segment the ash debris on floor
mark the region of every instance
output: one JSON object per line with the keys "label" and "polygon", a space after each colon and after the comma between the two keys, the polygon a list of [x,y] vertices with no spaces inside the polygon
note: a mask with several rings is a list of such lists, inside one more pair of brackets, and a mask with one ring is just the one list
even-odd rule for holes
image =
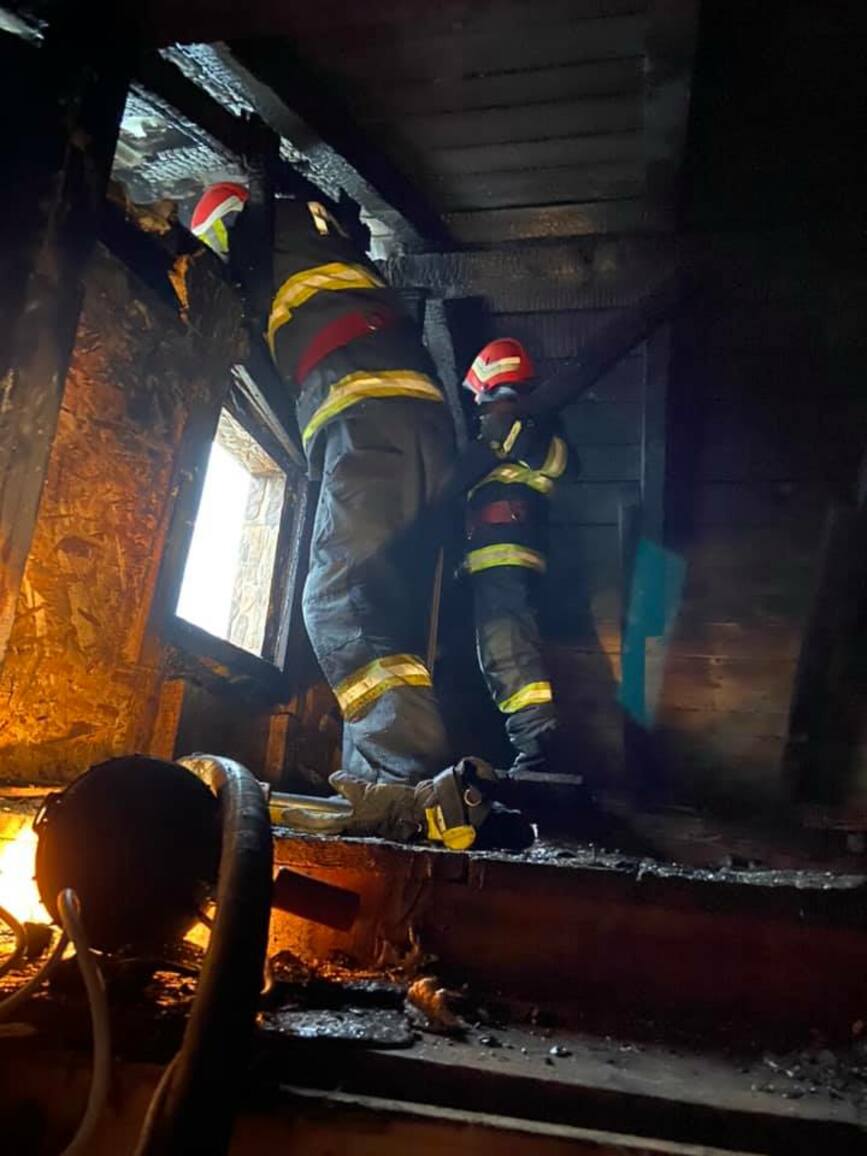
{"label": "ash debris on floor", "polygon": [[833,1048],[817,1033],[800,1048],[769,1052],[766,1040],[732,1034],[712,1047],[698,1031],[685,1024],[635,1023],[635,1034],[606,1035],[563,1028],[545,1008],[512,1008],[464,989],[454,990],[432,974],[418,979],[352,971],[348,960],[326,962],[312,970],[286,952],[274,959],[275,986],[268,1009],[259,1018],[263,1036],[303,1040],[323,1046],[350,1045],[362,1048],[410,1050],[421,1058],[508,1069],[515,1074],[574,1082],[626,1079],[637,1094],[651,1094],[661,1075],[678,1080],[689,1093],[690,1085],[722,1088],[748,1106],[765,1107],[771,1100],[801,1102],[803,1111],[835,1111],[834,1106],[867,1123],[867,1031],[861,1022],[854,1024],[852,1045]]}

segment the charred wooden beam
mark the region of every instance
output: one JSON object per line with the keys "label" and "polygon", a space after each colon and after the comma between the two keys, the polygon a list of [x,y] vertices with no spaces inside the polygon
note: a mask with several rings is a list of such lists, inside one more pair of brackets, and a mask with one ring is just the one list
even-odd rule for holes
{"label": "charred wooden beam", "polygon": [[668,268],[689,255],[689,244],[666,238],[589,238],[550,243],[528,243],[520,247],[440,252],[396,254],[381,263],[388,281],[396,287],[414,287],[426,289],[432,297],[444,299],[483,297],[495,312],[533,312],[614,308],[633,303]]}
{"label": "charred wooden beam", "polygon": [[670,231],[673,223],[673,214],[667,206],[648,205],[643,199],[624,199],[563,205],[522,207],[454,212],[446,215],[446,223],[455,241],[465,244],[491,245],[512,241],[625,233],[654,233]]}
{"label": "charred wooden beam", "polygon": [[177,46],[169,51],[169,58],[197,83],[219,99],[232,101],[254,111],[294,149],[302,167],[313,182],[351,197],[371,216],[386,223],[404,244],[417,247],[425,240],[446,244],[449,239],[441,218],[426,204],[423,196],[354,122],[350,111],[305,61],[297,56],[286,41],[248,40],[231,44]]}
{"label": "charred wooden beam", "polygon": [[458,448],[464,451],[468,442],[467,423],[460,397],[461,383],[447,304],[443,299],[430,297],[425,300],[424,333],[425,343],[435,364],[444,389],[454,425]]}
{"label": "charred wooden beam", "polygon": [[0,552],[0,656],[2,660],[11,628],[18,590],[30,544],[83,295],[82,275],[96,239],[98,211],[106,188],[128,84],[130,55],[108,16],[84,30],[74,13],[57,18],[39,48],[9,37],[2,38],[2,96],[4,107],[17,109],[4,138],[7,171],[11,174],[2,226],[0,285],[4,322],[0,348]]}

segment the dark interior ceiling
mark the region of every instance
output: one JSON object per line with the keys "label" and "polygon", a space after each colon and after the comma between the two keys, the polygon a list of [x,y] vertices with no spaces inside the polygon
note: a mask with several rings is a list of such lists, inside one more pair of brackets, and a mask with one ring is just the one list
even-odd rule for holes
{"label": "dark interior ceiling", "polygon": [[[151,36],[166,45],[163,55],[234,114],[255,110],[282,135],[284,155],[326,185],[348,186],[327,160],[327,148],[349,161],[387,205],[410,217],[417,233],[431,235],[435,219],[455,242],[484,244],[535,237],[660,230],[671,226],[675,180],[685,134],[697,4],[691,0],[450,0],[437,5],[374,0],[366,5],[254,3],[242,7],[217,4],[173,5],[153,2],[140,12]],[[118,174],[134,196],[191,196],[193,188],[237,168],[230,150],[216,148],[189,124],[166,122],[164,106],[148,100],[146,84],[131,97],[118,156]],[[376,195],[366,207],[376,217]]]}

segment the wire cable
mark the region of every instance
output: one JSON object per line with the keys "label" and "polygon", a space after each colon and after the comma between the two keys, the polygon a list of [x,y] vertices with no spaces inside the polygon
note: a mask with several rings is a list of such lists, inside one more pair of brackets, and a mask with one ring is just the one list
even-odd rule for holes
{"label": "wire cable", "polygon": [[49,955],[34,975],[23,984],[13,993],[0,1003],[0,1021],[7,1019],[23,1004],[27,1001],[49,976],[61,959],[68,942],[67,934],[62,932],[57,938]]}
{"label": "wire cable", "polygon": [[170,1083],[178,1062],[179,1054],[176,1054],[165,1068],[155,1088],[148,1106],[133,1156],[145,1156],[152,1142]]}
{"label": "wire cable", "polygon": [[87,1151],[107,1100],[111,1065],[111,1044],[108,1005],[103,977],[89,944],[80,916],[80,903],[74,891],[68,888],[60,892],[57,903],[59,915],[64,931],[75,947],[77,961],[86,990],[91,1018],[93,1041],[93,1071],[86,1110],[75,1136],[63,1151],[62,1156],[83,1156]]}
{"label": "wire cable", "polygon": [[0,966],[0,978],[16,967],[25,956],[27,948],[27,935],[24,926],[5,908],[0,905],[0,920],[6,924],[13,933],[15,940],[15,945],[11,954]]}

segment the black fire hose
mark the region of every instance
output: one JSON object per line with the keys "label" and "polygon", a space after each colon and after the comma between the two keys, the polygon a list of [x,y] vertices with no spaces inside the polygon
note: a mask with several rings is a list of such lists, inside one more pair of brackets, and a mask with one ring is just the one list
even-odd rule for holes
{"label": "black fire hose", "polygon": [[267,804],[261,788],[250,772],[232,760],[209,755],[194,755],[178,761],[216,791],[221,813],[221,850],[214,924],[182,1044],[152,1105],[135,1156],[190,1156],[197,1153],[218,1156],[228,1151],[237,1102],[239,1084],[253,1032],[267,947],[272,881],[272,831]]}

